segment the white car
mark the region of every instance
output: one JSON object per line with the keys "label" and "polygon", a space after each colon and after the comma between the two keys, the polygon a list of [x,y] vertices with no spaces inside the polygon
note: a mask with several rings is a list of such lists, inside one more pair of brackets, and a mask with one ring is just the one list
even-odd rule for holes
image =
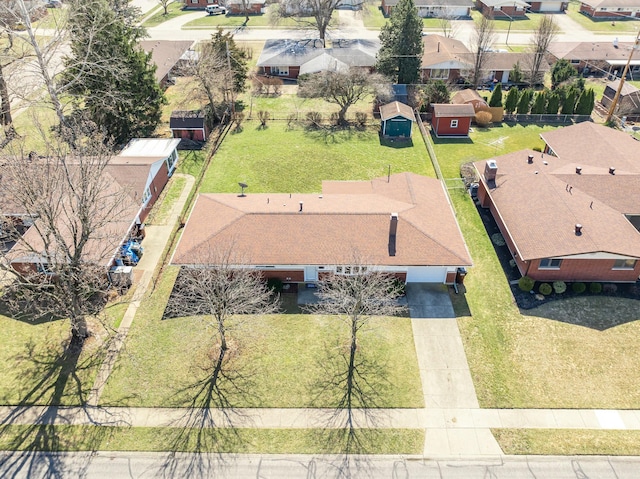
{"label": "white car", "polygon": [[210,15],[219,15],[221,14],[226,15],[227,11],[225,7],[215,4],[214,5],[210,5],[205,8],[205,12],[209,14]]}

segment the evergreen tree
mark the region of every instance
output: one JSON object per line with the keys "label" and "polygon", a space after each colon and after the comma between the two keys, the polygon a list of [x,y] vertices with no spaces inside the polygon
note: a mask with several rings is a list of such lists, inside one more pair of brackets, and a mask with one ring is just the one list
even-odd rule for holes
{"label": "evergreen tree", "polygon": [[519,90],[515,87],[511,87],[508,92],[507,97],[505,103],[505,109],[507,113],[512,114],[516,109],[518,104],[519,94]]}
{"label": "evergreen tree", "polygon": [[489,102],[489,106],[492,107],[501,107],[502,105],[502,90],[501,83],[497,83],[493,91]]}
{"label": "evergreen tree", "polygon": [[533,104],[531,108],[531,114],[541,114],[545,113],[546,99],[546,91],[543,90],[536,93],[535,98]]}
{"label": "evergreen tree", "polygon": [[590,115],[593,109],[594,105],[595,95],[593,89],[589,88],[590,89],[583,90],[578,99],[577,104],[575,108],[575,113],[581,115]]}
{"label": "evergreen tree", "polygon": [[402,84],[413,84],[418,83],[420,76],[420,69],[423,51],[422,34],[423,23],[418,14],[413,0],[401,0],[392,11],[391,18],[383,27],[380,34],[381,47],[377,55],[377,62],[376,67],[377,71],[391,78],[394,82]]}
{"label": "evergreen tree", "polygon": [[563,102],[561,112],[563,114],[574,114],[576,102],[577,97],[578,93],[577,89],[571,88]]}
{"label": "evergreen tree", "polygon": [[551,72],[552,88],[554,89],[563,82],[577,75],[577,70],[572,66],[568,60],[564,59],[559,59],[554,65]]}
{"label": "evergreen tree", "polygon": [[547,96],[547,103],[545,111],[548,114],[557,114],[560,107],[560,97],[557,93],[552,91]]}
{"label": "evergreen tree", "polygon": [[518,114],[525,114],[529,113],[530,106],[533,95],[533,90],[527,89],[521,92],[519,102],[518,100],[517,110],[516,110]]}
{"label": "evergreen tree", "polygon": [[524,74],[521,69],[519,62],[517,62],[513,65],[512,69],[509,74],[509,80],[513,83],[522,83],[524,80]]}
{"label": "evergreen tree", "polygon": [[94,123],[119,145],[134,137],[149,136],[155,129],[160,120],[162,105],[165,99],[155,77],[156,66],[151,62],[151,55],[144,52],[138,45],[138,40],[143,36],[144,31],[116,13],[107,0],[94,0],[88,2],[76,0],[70,7],[69,25],[71,54],[64,59],[65,68],[62,78],[63,89],[73,96],[74,116],[85,118]]}
{"label": "evergreen tree", "polygon": [[450,103],[450,93],[446,83],[441,80],[435,80],[433,81],[429,81],[422,89],[422,103],[426,109],[432,103],[446,104]]}

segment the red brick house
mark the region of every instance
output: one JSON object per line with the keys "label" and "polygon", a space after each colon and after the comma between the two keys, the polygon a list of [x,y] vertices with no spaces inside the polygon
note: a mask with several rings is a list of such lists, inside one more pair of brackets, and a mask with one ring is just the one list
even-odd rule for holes
{"label": "red brick house", "polygon": [[530,6],[529,11],[537,13],[557,13],[566,11],[568,7],[568,1],[549,0],[538,0],[534,1],[528,1]]}
{"label": "red brick house", "polygon": [[324,181],[321,194],[209,194],[199,195],[189,217],[170,264],[188,267],[202,266],[201,261],[217,245],[224,247],[233,243],[234,252],[246,260],[241,266],[260,270],[266,278],[277,278],[286,283],[314,282],[327,273],[356,274],[349,262],[355,251],[377,269],[388,272],[407,282],[454,283],[458,268],[471,266],[471,260],[443,184],[438,180],[409,173],[401,173],[368,181]]}
{"label": "red brick house", "polygon": [[479,11],[485,16],[491,16],[494,18],[517,18],[526,17],[526,13],[530,6],[528,3],[522,0],[477,0],[476,5]]}
{"label": "red brick house", "polygon": [[627,17],[640,17],[640,0],[582,0],[579,11],[584,14],[593,18],[604,19],[613,19]]}
{"label": "red brick house", "polygon": [[[458,18],[469,17],[471,10],[474,6],[472,0],[415,0],[414,4],[420,17],[436,17],[446,15],[451,18]],[[381,9],[384,15],[388,18],[400,0],[381,0]]]}
{"label": "red brick house", "polygon": [[432,125],[432,130],[436,137],[468,137],[471,123],[475,115],[474,107],[470,104],[455,105],[457,104],[433,104]]}
{"label": "red brick house", "polygon": [[640,165],[637,161],[638,142],[625,133],[589,122],[585,122],[541,134],[547,146],[544,153],[526,150],[474,163],[481,178],[477,197],[483,207],[489,208],[521,273],[538,281],[556,281],[636,282],[640,274]]}
{"label": "red brick house", "polygon": [[473,59],[470,52],[462,42],[454,39],[435,34],[429,34],[422,37],[423,47],[423,54],[421,62],[421,77],[423,82],[430,80],[444,80],[452,83],[459,79],[462,71],[471,70],[473,67]]}
{"label": "red brick house", "polygon": [[245,0],[245,2],[242,0],[228,0],[221,2],[227,9],[227,15],[259,15],[265,13],[266,0]]}
{"label": "red brick house", "polygon": [[169,126],[173,137],[194,141],[203,142],[207,140],[209,133],[204,112],[201,110],[191,110],[187,111],[175,110],[171,113]]}
{"label": "red brick house", "polygon": [[620,76],[630,54],[632,57],[628,74],[629,78],[636,78],[640,71],[640,50],[633,50],[634,42],[620,42],[614,41],[580,42],[552,42],[548,50],[551,57],[550,63],[560,59],[568,60],[580,73],[599,75],[603,74],[608,75],[614,74]]}

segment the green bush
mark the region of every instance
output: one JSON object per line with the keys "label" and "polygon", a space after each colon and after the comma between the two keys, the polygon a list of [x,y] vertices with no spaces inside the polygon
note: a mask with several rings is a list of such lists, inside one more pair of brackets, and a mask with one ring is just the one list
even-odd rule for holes
{"label": "green bush", "polygon": [[579,294],[585,292],[586,288],[586,287],[585,283],[579,282],[577,282],[572,284],[572,289],[574,293]]}
{"label": "green bush", "polygon": [[553,284],[553,288],[556,294],[562,294],[566,291],[567,287],[566,283],[563,281],[554,281]]}
{"label": "green bush", "polygon": [[278,293],[282,292],[283,286],[283,281],[277,278],[268,278],[267,280],[267,284],[268,288],[277,293]]}
{"label": "green bush", "polygon": [[597,282],[593,282],[595,283],[591,283],[589,289],[592,294],[598,294],[602,292],[602,284]]}
{"label": "green bush", "polygon": [[552,293],[552,286],[548,283],[541,283],[538,289],[539,293],[545,296],[546,296]]}
{"label": "green bush", "polygon": [[532,290],[534,286],[535,282],[533,279],[527,276],[526,276],[519,278],[518,284],[519,288],[523,291],[528,292]]}

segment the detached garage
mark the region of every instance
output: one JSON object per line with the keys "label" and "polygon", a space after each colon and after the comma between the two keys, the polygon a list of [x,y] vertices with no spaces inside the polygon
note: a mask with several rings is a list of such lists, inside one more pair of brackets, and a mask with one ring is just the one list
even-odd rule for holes
{"label": "detached garage", "polygon": [[381,128],[382,136],[392,138],[410,138],[411,136],[413,123],[415,120],[413,109],[409,106],[397,101],[380,106],[380,112],[382,123]]}

